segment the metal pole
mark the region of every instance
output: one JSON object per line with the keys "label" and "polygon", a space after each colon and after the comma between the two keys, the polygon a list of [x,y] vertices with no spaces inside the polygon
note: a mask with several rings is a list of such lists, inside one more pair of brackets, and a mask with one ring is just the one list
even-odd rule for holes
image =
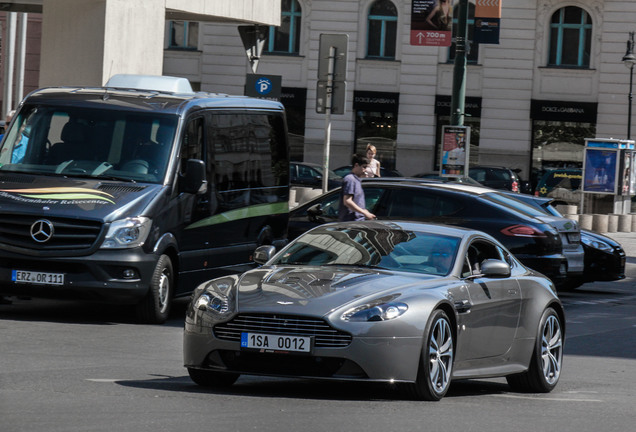
{"label": "metal pole", "polygon": [[627,133],[627,139],[630,140],[631,138],[631,130],[632,108],[632,103],[633,95],[632,91],[633,81],[633,74],[634,66],[633,62],[630,68],[630,82],[629,86],[628,105],[628,110]]}
{"label": "metal pole", "polygon": [[328,174],[330,145],[331,127],[332,95],[333,97],[333,86],[335,67],[336,47],[331,46],[329,50],[328,72],[327,79],[325,109],[326,116],[325,117],[325,141],[323,153],[323,167],[322,190],[323,193],[327,192],[328,188]]}
{"label": "metal pole", "polygon": [[20,13],[19,17],[18,36],[17,42],[18,50],[17,62],[16,97],[17,104],[21,102],[24,95],[25,67],[27,33],[28,13]]}
{"label": "metal pole", "polygon": [[15,12],[8,12],[7,22],[6,43],[3,40],[3,49],[6,49],[4,71],[5,77],[3,89],[4,93],[2,112],[2,118],[6,117],[7,113],[13,109],[13,80],[14,70],[15,48],[17,13]]}
{"label": "metal pole", "polygon": [[466,77],[466,61],[468,25],[468,0],[460,0],[458,4],[459,9],[457,33],[455,43],[455,54],[453,83],[451,101],[451,117],[450,124],[454,126],[463,126],[464,122]]}

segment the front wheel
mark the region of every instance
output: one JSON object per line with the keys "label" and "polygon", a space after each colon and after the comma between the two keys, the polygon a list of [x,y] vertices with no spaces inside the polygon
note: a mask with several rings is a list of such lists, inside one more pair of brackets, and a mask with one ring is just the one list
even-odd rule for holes
{"label": "front wheel", "polygon": [[556,386],[558,382],[562,368],[563,345],[564,339],[561,319],[554,309],[548,307],[543,313],[538,331],[535,347],[530,364],[529,369],[524,373],[512,375],[507,377],[507,381],[512,388],[518,391],[526,392],[545,393],[552,391]]}
{"label": "front wheel", "polygon": [[155,267],[148,292],[144,298],[137,306],[137,314],[140,322],[151,324],[163,324],[168,319],[174,287],[174,279],[173,268],[171,260],[167,255],[161,255]]}
{"label": "front wheel", "polygon": [[427,325],[426,338],[422,352],[416,382],[407,385],[407,389],[414,398],[421,400],[438,401],[444,397],[450,386],[454,355],[454,337],[450,321],[445,312],[441,310],[436,310],[432,314]]}

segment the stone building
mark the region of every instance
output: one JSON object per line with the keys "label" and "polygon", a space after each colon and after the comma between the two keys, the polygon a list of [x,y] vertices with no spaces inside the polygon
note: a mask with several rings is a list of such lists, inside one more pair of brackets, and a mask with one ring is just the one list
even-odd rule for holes
{"label": "stone building", "polygon": [[[479,43],[473,39],[475,1],[470,2],[469,25],[470,50],[466,78],[466,125],[471,126],[471,164],[495,164],[521,169],[524,178],[541,169],[553,166],[581,166],[584,137],[626,138],[630,72],[622,63],[629,32],[636,30],[636,2],[608,0],[502,0],[499,44]],[[320,34],[348,34],[346,114],[332,116],[330,168],[345,165],[353,152],[373,142],[384,165],[396,168],[406,175],[437,170],[441,125],[448,124],[452,87],[454,48],[410,45],[411,0],[282,0],[282,27],[271,29],[258,65],[258,74],[280,76],[282,80],[282,100],[288,110],[296,159],[321,163],[325,133],[325,115],[316,113],[316,88]],[[164,55],[164,75],[186,75],[206,91],[244,94],[246,74],[252,74],[236,25],[196,24],[198,35],[188,46],[168,47]]]}

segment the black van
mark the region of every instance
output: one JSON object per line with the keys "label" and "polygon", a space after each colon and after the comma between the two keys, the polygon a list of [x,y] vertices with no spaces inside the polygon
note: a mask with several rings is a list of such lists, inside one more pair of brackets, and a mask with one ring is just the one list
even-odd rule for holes
{"label": "black van", "polygon": [[252,268],[251,254],[257,245],[270,244],[280,247],[286,243],[289,189],[289,149],[284,109],[281,103],[244,97],[192,92],[187,80],[167,77],[116,76],[103,88],[48,88],[35,91],[23,100],[0,146],[0,295],[81,299],[135,304],[141,322],[162,323],[168,316],[171,298],[188,295],[198,284],[211,278]]}

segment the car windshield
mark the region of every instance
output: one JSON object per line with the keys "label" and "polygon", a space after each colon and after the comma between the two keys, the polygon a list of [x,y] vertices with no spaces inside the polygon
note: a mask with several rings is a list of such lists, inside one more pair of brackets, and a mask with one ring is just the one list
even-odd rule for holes
{"label": "car windshield", "polygon": [[425,232],[403,230],[398,227],[393,228],[389,225],[369,223],[365,224],[352,223],[348,224],[328,225],[321,226],[301,236],[292,243],[281,256],[270,264],[277,265],[299,265],[322,266],[332,265],[370,267],[375,267],[383,269],[433,275],[447,275],[451,271],[460,242],[460,238]]}
{"label": "car windshield", "polygon": [[63,106],[34,106],[23,107],[7,133],[0,149],[0,171],[84,177],[108,178],[153,183],[163,183],[175,134],[178,117],[174,115],[170,116],[117,110],[94,109]]}

